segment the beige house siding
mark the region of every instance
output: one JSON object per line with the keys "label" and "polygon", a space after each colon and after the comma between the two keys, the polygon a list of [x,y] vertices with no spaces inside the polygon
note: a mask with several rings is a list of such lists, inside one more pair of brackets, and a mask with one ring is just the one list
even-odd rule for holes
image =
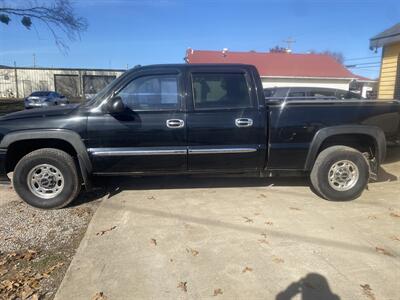
{"label": "beige house siding", "polygon": [[394,99],[395,95],[396,79],[399,75],[399,63],[400,47],[400,43],[396,43],[394,44],[385,46],[383,49],[382,61],[380,77],[379,86],[378,99]]}

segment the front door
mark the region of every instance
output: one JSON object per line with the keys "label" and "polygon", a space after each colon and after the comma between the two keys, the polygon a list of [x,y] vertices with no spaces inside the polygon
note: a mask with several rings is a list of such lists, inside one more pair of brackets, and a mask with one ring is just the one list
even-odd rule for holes
{"label": "front door", "polygon": [[192,172],[229,172],[256,171],[261,164],[260,158],[266,153],[262,145],[265,145],[264,118],[261,111],[257,108],[256,93],[250,75],[245,70],[239,71],[236,67],[234,72],[228,69],[224,71],[204,68],[191,72],[188,80],[192,96],[192,106],[187,118],[188,132],[188,169]]}
{"label": "front door", "polygon": [[125,105],[125,111],[119,114],[99,113],[92,113],[88,119],[88,144],[95,174],[128,173],[143,173],[152,172],[159,173],[175,171],[186,171],[187,167],[186,123],[182,103],[182,83],[181,76],[178,72],[168,73],[162,72],[158,73],[153,70],[150,74],[142,73],[138,74],[115,95],[122,98]]}

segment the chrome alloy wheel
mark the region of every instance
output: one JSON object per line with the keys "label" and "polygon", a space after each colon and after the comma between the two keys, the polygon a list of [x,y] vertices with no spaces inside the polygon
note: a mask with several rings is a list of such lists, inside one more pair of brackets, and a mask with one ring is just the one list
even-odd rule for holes
{"label": "chrome alloy wheel", "polygon": [[51,199],[55,197],[61,193],[64,187],[64,179],[63,175],[58,168],[48,164],[41,164],[32,168],[27,177],[27,182],[29,189],[34,195],[43,199]]}
{"label": "chrome alloy wheel", "polygon": [[359,170],[357,166],[352,161],[346,160],[342,160],[337,162],[332,165],[329,171],[328,176],[329,183],[332,188],[337,191],[345,191],[349,190],[355,186],[358,181],[359,177]]}

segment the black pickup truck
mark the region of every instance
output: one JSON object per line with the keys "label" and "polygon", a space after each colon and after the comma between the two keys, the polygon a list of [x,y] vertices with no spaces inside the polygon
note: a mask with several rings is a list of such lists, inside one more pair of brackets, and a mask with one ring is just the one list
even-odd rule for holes
{"label": "black pickup truck", "polygon": [[58,208],[68,205],[78,194],[82,185],[90,189],[92,176],[168,174],[251,174],[256,176],[297,175],[310,176],[315,192],[328,200],[349,200],[360,196],[371,177],[375,177],[379,166],[385,156],[387,141],[399,141],[400,102],[396,101],[323,100],[301,101],[266,101],[259,75],[255,67],[248,65],[159,65],[140,67],[128,71],[87,102],[79,105],[39,109],[9,114],[0,118],[0,179],[10,182],[6,174],[13,172],[13,184],[18,195],[30,205],[41,208]]}

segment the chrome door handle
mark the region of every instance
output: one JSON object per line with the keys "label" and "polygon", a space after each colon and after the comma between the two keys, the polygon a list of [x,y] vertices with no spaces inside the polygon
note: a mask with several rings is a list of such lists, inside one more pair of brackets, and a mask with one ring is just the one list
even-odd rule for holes
{"label": "chrome door handle", "polygon": [[184,120],[178,119],[171,119],[166,121],[166,126],[169,128],[183,128],[184,126]]}
{"label": "chrome door handle", "polygon": [[253,124],[253,120],[249,118],[237,118],[239,119],[235,119],[235,125],[238,127],[251,127]]}

